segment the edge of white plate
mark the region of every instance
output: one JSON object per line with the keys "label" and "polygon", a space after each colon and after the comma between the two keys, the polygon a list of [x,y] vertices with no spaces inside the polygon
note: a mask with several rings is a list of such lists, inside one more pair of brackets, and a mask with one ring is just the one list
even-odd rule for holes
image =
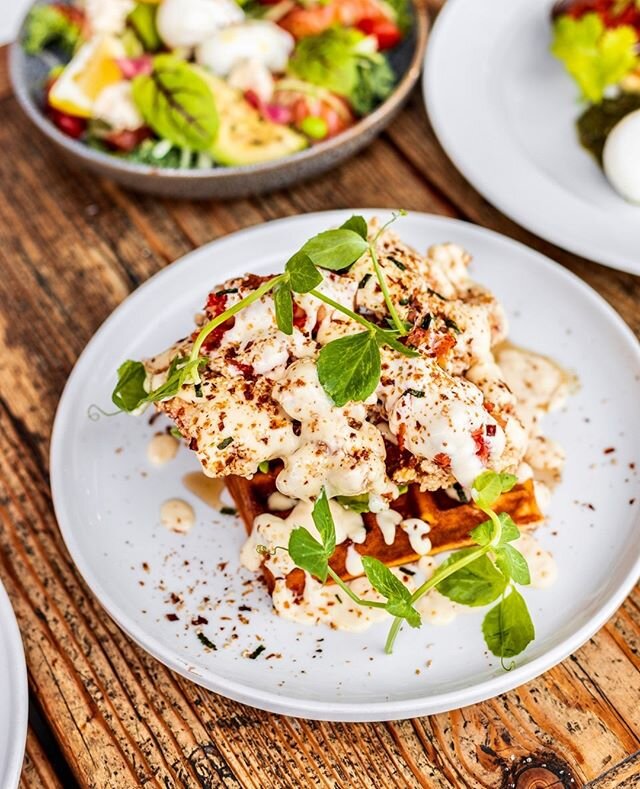
{"label": "edge of white plate", "polygon": [[9,667],[12,687],[19,705],[16,717],[12,719],[12,726],[18,734],[9,753],[8,761],[4,765],[0,765],[0,784],[3,788],[12,789],[18,787],[23,764],[26,744],[28,724],[28,684],[26,663],[21,635],[9,597],[4,587],[0,581],[0,618],[3,627],[8,633],[12,643],[16,646],[16,660],[13,665]]}
{"label": "edge of white plate", "polygon": [[640,276],[640,261],[628,258],[613,257],[603,247],[598,248],[592,241],[583,244],[578,240],[568,239],[559,232],[547,231],[543,222],[521,210],[518,201],[509,202],[500,192],[494,191],[489,181],[478,175],[473,165],[467,161],[446,130],[446,125],[436,104],[438,90],[436,84],[438,69],[434,68],[433,63],[440,55],[439,47],[444,39],[449,20],[465,0],[447,0],[446,4],[439,13],[432,27],[430,38],[425,55],[422,80],[422,96],[430,122],[440,144],[455,167],[471,185],[475,189],[503,214],[542,239],[554,244],[563,249],[589,260],[614,269]]}
{"label": "edge of white plate", "polygon": [[[58,479],[61,474],[62,426],[67,417],[66,396],[77,376],[82,373],[83,360],[91,343],[116,319],[125,302],[135,298],[157,279],[171,275],[179,265],[215,246],[218,252],[225,244],[234,242],[239,236],[248,237],[259,234],[265,225],[287,224],[323,218],[327,227],[337,224],[353,213],[359,213],[367,217],[388,213],[388,208],[355,208],[303,214],[259,224],[217,239],[183,256],[151,277],[118,306],[98,329],[76,362],[60,399],[53,427],[50,454],[51,482],[53,503],[60,530],[68,550],[87,584],[105,610],[124,631],[140,646],[166,666],[199,685],[235,701],[270,712],[318,720],[354,722],[395,720],[443,712],[477,703],[509,691],[533,679],[559,663],[575,651],[601,628],[627,597],[640,575],[640,553],[636,558],[619,587],[605,599],[592,619],[561,644],[528,663],[473,687],[417,699],[383,702],[346,703],[333,700],[326,702],[299,699],[265,691],[258,691],[241,683],[229,680],[211,671],[195,673],[189,670],[188,662],[175,659],[157,639],[148,635],[118,609],[84,560],[72,532],[66,525],[69,520],[59,493]],[[589,286],[578,277],[550,259],[521,243],[496,232],[461,220],[418,212],[409,212],[410,216],[434,219],[453,228],[462,225],[473,234],[491,237],[493,242],[508,249],[517,245],[522,253],[536,258],[537,262],[570,282],[616,325],[640,365],[640,346],[631,330],[614,309]]]}

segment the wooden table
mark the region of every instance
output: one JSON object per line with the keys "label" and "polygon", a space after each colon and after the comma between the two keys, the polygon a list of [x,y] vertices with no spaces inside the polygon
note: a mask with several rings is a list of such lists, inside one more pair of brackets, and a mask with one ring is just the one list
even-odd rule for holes
{"label": "wooden table", "polygon": [[73,172],[29,125],[11,95],[3,52],[0,58],[0,304],[0,575],[10,594],[24,638],[33,707],[22,786],[27,787],[207,787],[519,787],[632,787],[640,784],[640,594],[637,589],[602,630],[570,658],[535,681],[491,701],[446,714],[386,724],[331,724],[276,717],[223,699],[174,674],[135,646],[112,622],[88,590],[65,549],[53,514],[48,479],[49,434],[57,402],[73,363],[100,323],[130,292],[158,270],[195,247],[243,227],[299,212],[356,206],[402,207],[464,218],[499,231],[539,249],[582,277],[618,310],[636,332],[640,332],[640,280],[565,253],[522,230],[490,206],[457,173],[434,138],[418,95],[383,137],[354,160],[326,176],[286,192],[223,204],[160,200],[128,193],[90,175]]}

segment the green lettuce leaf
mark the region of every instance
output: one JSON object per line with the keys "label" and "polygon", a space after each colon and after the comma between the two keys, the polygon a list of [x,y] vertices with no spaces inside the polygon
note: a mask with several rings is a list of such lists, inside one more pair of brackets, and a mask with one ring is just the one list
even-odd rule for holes
{"label": "green lettuce leaf", "polygon": [[619,83],[639,63],[635,50],[638,40],[637,34],[633,28],[625,25],[611,29],[606,29],[599,15],[595,13],[587,13],[578,20],[568,16],[559,16],[554,25],[554,36],[551,48],[552,53],[560,60],[579,86],[583,99],[595,104],[603,100],[606,89]]}
{"label": "green lettuce leaf", "polygon": [[36,55],[42,52],[47,46],[54,45],[58,46],[70,55],[74,52],[80,38],[81,32],[80,27],[59,9],[50,5],[41,5],[32,7],[25,24],[25,33],[22,44],[25,52],[30,55]]}
{"label": "green lettuce leaf", "polygon": [[370,112],[391,93],[395,82],[395,77],[385,57],[371,48],[371,40],[359,30],[347,28],[331,28],[319,34],[303,38],[297,45],[289,64],[291,73],[302,80],[330,91],[347,99],[356,113],[363,115]]}

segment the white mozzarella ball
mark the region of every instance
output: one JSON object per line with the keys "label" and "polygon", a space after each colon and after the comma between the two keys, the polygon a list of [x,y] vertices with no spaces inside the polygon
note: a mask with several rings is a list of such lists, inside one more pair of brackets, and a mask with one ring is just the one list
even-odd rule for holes
{"label": "white mozzarella ball", "polygon": [[221,28],[241,22],[244,18],[244,13],[234,0],[164,0],[158,9],[157,18],[157,26],[159,34],[164,43],[172,49],[183,47],[193,47],[200,44]]}
{"label": "white mozzarella ball", "polygon": [[631,202],[640,203],[640,110],[636,110],[620,120],[607,137],[603,153],[603,166],[605,174],[613,187],[621,196]]}
{"label": "white mozzarella ball", "polygon": [[217,31],[199,46],[196,53],[197,61],[220,77],[227,77],[238,63],[248,60],[259,62],[274,73],[284,72],[295,43],[293,37],[286,31],[268,20],[249,20],[243,23],[231,26]]}

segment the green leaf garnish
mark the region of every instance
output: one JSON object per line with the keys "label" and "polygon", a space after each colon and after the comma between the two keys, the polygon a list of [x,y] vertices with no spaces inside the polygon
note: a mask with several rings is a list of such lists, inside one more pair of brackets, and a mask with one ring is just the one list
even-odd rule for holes
{"label": "green leaf garnish", "polygon": [[[507,513],[501,512],[497,516],[501,523],[502,527],[500,538],[498,545],[501,546],[518,539],[520,535],[520,531],[515,523]],[[470,532],[470,537],[478,544],[482,546],[488,545],[492,540],[494,533],[494,525],[491,519],[480,524]]]}
{"label": "green leaf garnish", "polygon": [[127,360],[117,369],[118,381],[112,393],[112,401],[120,410],[131,413],[139,408],[146,400],[148,393],[145,387],[147,375],[144,365],[140,361]]}
{"label": "green leaf garnish", "polygon": [[312,518],[320,536],[321,542],[315,539],[305,527],[298,527],[291,533],[288,545],[288,550],[291,558],[297,566],[303,569],[325,582],[329,573],[328,563],[335,549],[336,541],[335,527],[324,488],[315,503],[312,512]]}
{"label": "green leaf garnish", "polygon": [[506,577],[521,585],[529,585],[531,581],[529,568],[526,559],[517,549],[508,544],[496,549],[496,565]]}
{"label": "green leaf garnish", "polygon": [[367,399],[375,390],[379,381],[381,367],[380,352],[375,334],[366,331],[358,334],[345,336],[330,342],[321,349],[317,362],[318,377],[325,391],[338,407],[350,401],[362,401]]}
{"label": "green leaf garnish", "polygon": [[138,2],[128,16],[127,21],[144,47],[145,52],[155,52],[162,47],[162,42],[157,29],[156,23],[157,9],[159,6],[145,2]]}
{"label": "green leaf garnish", "polygon": [[[508,580],[496,567],[486,554],[484,554],[438,583],[437,590],[451,600],[460,604],[473,607],[485,605],[497,599],[505,590]],[[467,548],[453,554],[438,568],[440,572],[453,565],[462,558],[469,555],[475,549]]]}
{"label": "green leaf garnish", "polygon": [[351,496],[337,496],[335,499],[337,503],[344,507],[358,513],[362,513],[369,512],[370,508],[369,503],[369,494],[361,494],[363,495]]}
{"label": "green leaf garnish", "polygon": [[493,654],[501,658],[511,658],[521,653],[535,637],[535,629],[525,601],[518,591],[512,588],[509,594],[497,605],[488,612],[483,622],[482,629],[486,644]]}
{"label": "green leaf garnish", "polygon": [[328,558],[322,545],[310,534],[308,530],[302,527],[297,527],[291,533],[288,545],[288,550],[291,557],[297,566],[301,568],[325,582],[328,574]]}
{"label": "green leaf garnish", "polygon": [[281,282],[274,288],[273,293],[276,321],[279,330],[288,335],[293,334],[293,305],[291,289],[286,282]]}
{"label": "green leaf garnish", "polygon": [[341,225],[342,229],[350,230],[357,233],[363,240],[367,241],[368,237],[368,226],[366,221],[361,215],[353,215]]}
{"label": "green leaf garnish", "polygon": [[366,576],[374,589],[387,599],[386,610],[394,616],[404,619],[413,627],[419,627],[421,623],[421,617],[417,610],[413,607],[410,592],[407,588],[389,569],[385,564],[373,557],[363,556],[362,561]]}
{"label": "green leaf garnish", "polygon": [[355,231],[348,229],[340,228],[319,233],[304,244],[300,251],[306,255],[315,266],[335,271],[339,271],[347,268],[357,261],[368,248],[367,242]]}
{"label": "green leaf garnish", "polygon": [[149,75],[138,75],[132,82],[133,98],[145,121],[159,137],[166,139],[178,146],[193,151],[207,151],[216,137],[219,122],[214,97],[206,81],[193,66],[173,55],[163,54],[155,57],[153,72]]}
{"label": "green leaf garnish", "polygon": [[306,252],[300,250],[289,259],[285,266],[285,270],[289,275],[290,289],[297,293],[306,293],[312,290],[320,284],[323,278]]}
{"label": "green leaf garnish", "polygon": [[638,60],[635,50],[638,42],[638,37],[633,27],[625,25],[607,29],[598,13],[586,13],[579,20],[567,15],[560,16],[554,23],[554,35],[551,51],[563,64],[580,88],[583,99],[596,104],[603,100],[607,87],[616,85],[637,66]]}
{"label": "green leaf garnish", "polygon": [[517,479],[514,475],[506,473],[499,473],[492,471],[486,471],[477,477],[473,484],[472,492],[472,496],[478,507],[482,509],[487,509],[492,507],[492,506],[502,494],[508,492],[517,483]]}

